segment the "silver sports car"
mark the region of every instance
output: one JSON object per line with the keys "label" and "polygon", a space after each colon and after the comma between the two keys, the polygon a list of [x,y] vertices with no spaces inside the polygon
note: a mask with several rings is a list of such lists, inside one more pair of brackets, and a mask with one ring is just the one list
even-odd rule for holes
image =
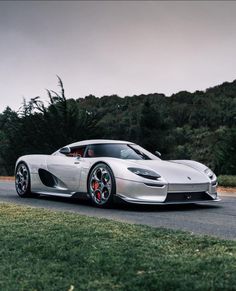
{"label": "silver sports car", "polygon": [[107,140],[87,140],[70,144],[58,150],[50,155],[28,155],[20,157],[16,162],[15,173],[15,184],[17,193],[22,197],[37,195],[53,195],[65,197],[78,197],[86,195],[91,200],[93,204],[99,207],[108,207],[118,198],[130,203],[147,204],[163,204],[205,202],[219,201],[216,190],[217,184],[217,179],[215,174],[207,167],[199,162],[188,160],[173,160],[165,161],[136,144],[127,141]]}

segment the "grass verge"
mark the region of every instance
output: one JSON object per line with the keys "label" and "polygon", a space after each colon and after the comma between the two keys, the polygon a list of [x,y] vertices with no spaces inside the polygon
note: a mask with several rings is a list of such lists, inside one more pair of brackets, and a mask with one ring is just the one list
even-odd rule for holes
{"label": "grass verge", "polygon": [[105,219],[91,218],[70,213],[58,212],[6,204],[0,204],[0,239],[1,243],[0,256],[1,261],[0,268],[0,290],[137,290],[236,290],[236,242],[230,241],[225,241],[208,237],[199,237],[184,232],[153,228],[111,221]]}

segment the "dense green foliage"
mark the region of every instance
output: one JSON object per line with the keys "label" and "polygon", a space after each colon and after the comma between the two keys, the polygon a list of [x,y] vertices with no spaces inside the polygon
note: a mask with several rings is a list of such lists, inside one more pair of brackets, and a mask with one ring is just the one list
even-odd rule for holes
{"label": "dense green foliage", "polygon": [[220,175],[218,178],[218,183],[220,186],[229,187],[236,187],[236,176],[228,175]]}
{"label": "dense green foliage", "polygon": [[62,146],[75,141],[94,138],[122,139],[136,142],[152,151],[159,150],[162,154],[164,159],[193,159],[204,163],[213,169],[218,174],[236,174],[236,152],[235,148],[236,140],[236,80],[231,83],[227,83],[202,91],[191,93],[183,91],[168,97],[162,94],[152,94],[121,98],[115,95],[98,98],[91,95],[84,98],[74,99],[66,99],[62,82],[59,77],[59,85],[62,92],[48,91],[49,103],[47,107],[42,103],[39,97],[34,98],[24,104],[19,112],[15,112],[8,107],[0,116],[0,175],[12,174],[16,158],[24,154],[50,153]]}
{"label": "dense green foliage", "polygon": [[176,290],[236,290],[236,267],[235,263],[236,255],[236,242],[222,240],[205,236],[195,236],[189,233],[155,228],[112,221],[99,218],[92,218],[71,213],[56,212],[8,204],[0,204],[0,222],[1,258],[0,271],[1,275],[0,284],[0,290],[8,291],[17,290],[97,290]]}

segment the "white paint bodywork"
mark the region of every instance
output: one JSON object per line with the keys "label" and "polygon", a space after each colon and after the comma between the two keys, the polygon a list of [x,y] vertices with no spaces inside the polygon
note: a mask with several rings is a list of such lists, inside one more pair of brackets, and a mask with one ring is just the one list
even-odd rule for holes
{"label": "white paint bodywork", "polygon": [[[188,193],[205,192],[209,197],[209,201],[219,201],[216,190],[217,183],[215,174],[212,180],[205,174],[206,166],[198,162],[186,160],[164,161],[143,149],[151,158],[151,160],[129,160],[106,157],[99,158],[71,157],[66,156],[57,151],[50,155],[29,155],[20,157],[17,161],[16,165],[20,162],[25,162],[29,169],[31,177],[31,191],[37,193],[47,195],[56,195],[70,197],[77,193],[87,193],[87,182],[89,173],[93,166],[99,162],[106,163],[111,169],[114,175],[116,183],[116,196],[128,202],[150,204],[161,204],[166,203],[167,194],[176,193]],[[56,187],[48,187],[43,184],[39,176],[38,169],[43,169],[49,172],[58,178],[58,183]],[[156,180],[144,178],[135,174],[128,170],[128,167],[135,167],[154,171],[162,177]],[[67,145],[70,148],[95,144],[115,143],[130,144],[134,144],[126,141],[102,140],[88,140]],[[187,199],[176,203],[191,203]]]}

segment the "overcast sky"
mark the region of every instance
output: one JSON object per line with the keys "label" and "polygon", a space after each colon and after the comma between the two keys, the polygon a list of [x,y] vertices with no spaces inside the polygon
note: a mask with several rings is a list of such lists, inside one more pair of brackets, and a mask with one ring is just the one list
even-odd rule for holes
{"label": "overcast sky", "polygon": [[204,89],[224,82],[236,80],[236,2],[232,1],[195,1],[152,2],[146,1],[109,1],[89,1],[85,2],[67,1],[0,1],[0,112],[8,105],[13,109],[19,109],[24,96],[27,100],[39,95],[47,99],[45,88],[58,90],[56,75],[61,77],[65,86],[67,97],[79,98],[91,94],[98,96],[114,94],[121,96],[156,92],[168,95],[183,90],[194,91]]}

